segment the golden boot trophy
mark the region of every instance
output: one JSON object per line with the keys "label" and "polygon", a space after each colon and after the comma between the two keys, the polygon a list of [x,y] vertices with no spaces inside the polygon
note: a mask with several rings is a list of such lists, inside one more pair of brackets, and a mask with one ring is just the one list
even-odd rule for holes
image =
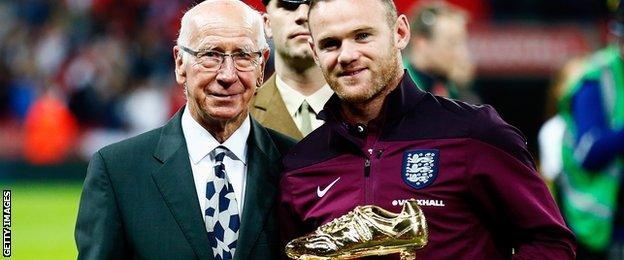
{"label": "golden boot trophy", "polygon": [[415,199],[410,199],[404,204],[401,212],[397,214],[385,210],[379,207],[370,205],[358,207],[344,215],[318,227],[315,231],[305,236],[294,239],[286,245],[286,253],[290,258],[302,260],[319,259],[349,259],[367,256],[400,253],[402,260],[415,259],[415,251],[422,248],[427,244],[428,232],[425,217]]}

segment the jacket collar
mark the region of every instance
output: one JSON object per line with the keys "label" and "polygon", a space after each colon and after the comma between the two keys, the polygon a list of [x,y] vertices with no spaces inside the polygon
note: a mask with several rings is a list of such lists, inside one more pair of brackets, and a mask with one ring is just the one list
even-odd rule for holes
{"label": "jacket collar", "polygon": [[[213,259],[213,255],[209,245],[208,237],[197,198],[187,149],[181,125],[183,107],[161,130],[161,136],[153,154],[154,158],[163,164],[159,170],[151,174],[164,200],[198,258],[203,259]],[[251,250],[256,243],[272,209],[278,192],[276,184],[279,178],[279,161],[280,155],[267,130],[252,118],[251,123],[251,131],[247,141],[248,149],[248,177],[246,187],[245,208],[241,217],[241,226],[236,255],[236,259],[249,259],[253,258]]]}

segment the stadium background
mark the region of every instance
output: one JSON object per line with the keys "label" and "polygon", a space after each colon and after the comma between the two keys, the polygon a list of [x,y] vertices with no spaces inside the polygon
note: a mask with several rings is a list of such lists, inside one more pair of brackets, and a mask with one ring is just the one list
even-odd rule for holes
{"label": "stadium background", "polygon": [[[12,189],[12,219],[13,246],[12,259],[73,259],[77,254],[73,240],[73,232],[82,182],[90,155],[104,145],[159,126],[184,103],[181,88],[175,85],[172,69],[171,48],[176,37],[179,19],[183,11],[197,1],[147,0],[22,0],[0,0],[0,189]],[[478,75],[473,87],[483,102],[493,105],[507,121],[521,129],[529,140],[529,148],[536,159],[538,154],[536,142],[537,131],[551,109],[547,101],[549,87],[554,75],[568,59],[590,52],[603,46],[609,41],[607,30],[609,7],[616,5],[617,0],[455,0],[449,1],[468,10],[472,19],[469,25],[470,49],[477,66]],[[410,9],[417,1],[395,0],[400,12],[408,14]],[[254,0],[247,3],[264,10],[259,0]]]}

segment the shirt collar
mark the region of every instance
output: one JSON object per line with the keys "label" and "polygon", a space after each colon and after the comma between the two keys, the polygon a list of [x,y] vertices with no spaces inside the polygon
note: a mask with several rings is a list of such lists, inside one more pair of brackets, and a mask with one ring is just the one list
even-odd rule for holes
{"label": "shirt collar", "polygon": [[230,151],[226,155],[234,160],[238,160],[246,164],[246,148],[247,150],[246,142],[250,134],[251,126],[249,117],[248,115],[242,124],[226,141],[221,144],[191,116],[190,112],[187,105],[184,109],[181,121],[183,133],[185,138],[190,158],[193,164],[197,164],[214,150],[219,145],[226,147]]}
{"label": "shirt collar", "polygon": [[290,115],[293,116],[297,113],[302,102],[306,100],[312,109],[318,115],[323,108],[325,104],[330,98],[334,92],[327,83],[314,93],[307,97],[300,93],[295,90],[289,86],[276,74],[276,85],[279,91],[282,96],[287,109]]}

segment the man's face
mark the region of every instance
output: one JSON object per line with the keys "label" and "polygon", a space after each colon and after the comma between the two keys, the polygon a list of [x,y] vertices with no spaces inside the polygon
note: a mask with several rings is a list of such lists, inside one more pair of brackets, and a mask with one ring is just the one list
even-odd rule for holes
{"label": "man's face", "polygon": [[407,21],[403,16],[395,26],[389,26],[386,18],[385,5],[378,0],[336,0],[327,2],[319,2],[310,15],[310,28],[313,38],[312,46],[318,63],[328,83],[341,99],[349,103],[360,103],[368,101],[375,97],[386,88],[391,80],[395,79],[400,72],[399,66],[400,62],[399,52],[407,43],[409,36]]}
{"label": "man's face", "polygon": [[312,55],[308,43],[309,35],[309,31],[307,27],[307,20],[308,4],[294,4],[277,0],[271,0],[269,4],[266,8],[267,12],[265,16],[265,26],[268,37],[272,37],[276,52],[281,55],[290,58],[296,58],[301,59],[306,58],[311,59]]}
{"label": "man's face", "polygon": [[[186,86],[188,107],[193,117],[203,125],[211,125],[226,122],[235,121],[247,116],[249,102],[255,90],[262,82],[262,73],[265,61],[259,58],[254,69],[250,71],[239,71],[234,65],[232,57],[226,56],[217,71],[208,71],[199,63],[196,57],[186,54],[186,63],[182,59],[183,51],[177,46],[173,49],[176,56],[176,79],[179,84]],[[258,51],[257,38],[257,32],[254,26],[250,24],[248,19],[238,14],[228,17],[227,10],[220,14],[198,14],[193,21],[192,36],[187,47],[200,52],[208,50],[212,50],[227,53]],[[264,58],[269,57],[265,51]]]}

